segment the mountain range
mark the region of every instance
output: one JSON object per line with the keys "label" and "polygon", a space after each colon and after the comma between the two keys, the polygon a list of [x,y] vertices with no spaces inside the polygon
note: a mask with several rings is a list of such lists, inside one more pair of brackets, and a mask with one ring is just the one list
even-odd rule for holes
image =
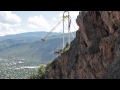
{"label": "mountain range", "polygon": [[[50,60],[54,59],[57,55],[54,54],[54,50],[61,48],[62,48],[62,33],[52,33],[47,37],[45,42],[43,42],[42,43],[41,38],[45,37],[48,33],[49,32],[28,32],[30,33],[25,33],[13,35],[9,35],[1,37],[0,38],[0,58],[10,59],[15,58],[17,60],[21,59],[21,58],[25,60],[28,63],[34,65],[32,64],[37,64],[37,65],[42,63],[45,64],[49,62]],[[65,42],[69,41],[67,39],[67,34],[65,34]],[[73,40],[73,39],[74,38],[70,39]],[[75,33],[74,34],[75,36]]]}

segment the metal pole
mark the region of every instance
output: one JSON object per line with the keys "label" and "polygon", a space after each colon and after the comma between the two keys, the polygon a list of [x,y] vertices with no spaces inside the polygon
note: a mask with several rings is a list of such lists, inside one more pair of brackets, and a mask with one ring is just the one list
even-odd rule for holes
{"label": "metal pole", "polygon": [[65,10],[63,13],[63,50],[64,48],[64,16]]}
{"label": "metal pole", "polygon": [[70,29],[69,25],[70,19],[69,12],[68,11],[64,11],[63,14],[63,50],[64,48],[64,16],[65,12],[68,12],[68,42],[70,45]]}
{"label": "metal pole", "polygon": [[70,25],[70,20],[69,16],[70,18],[69,13],[68,11],[68,42],[70,46],[70,26],[69,23]]}

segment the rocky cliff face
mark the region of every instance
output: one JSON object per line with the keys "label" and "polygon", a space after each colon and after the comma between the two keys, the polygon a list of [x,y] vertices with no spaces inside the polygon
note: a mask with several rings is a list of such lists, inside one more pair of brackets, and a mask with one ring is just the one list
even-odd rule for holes
{"label": "rocky cliff face", "polygon": [[76,22],[79,27],[79,29],[77,30],[75,39],[71,42],[70,49],[67,51],[63,53],[52,62],[49,67],[49,72],[42,78],[55,79],[90,79],[109,78],[119,78],[120,76],[119,74],[120,70],[119,71],[120,63],[119,65],[120,59],[119,61],[120,57],[120,12],[118,11],[84,11],[80,13],[79,12],[78,18],[77,16]]}

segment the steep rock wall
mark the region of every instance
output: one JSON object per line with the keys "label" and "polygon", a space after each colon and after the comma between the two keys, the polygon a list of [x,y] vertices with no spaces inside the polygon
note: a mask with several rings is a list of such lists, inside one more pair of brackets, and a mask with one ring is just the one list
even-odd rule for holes
{"label": "steep rock wall", "polygon": [[82,11],[84,12],[80,12],[76,20],[76,24],[80,27],[79,28],[76,32],[76,36],[74,40],[71,42],[70,49],[67,51],[63,53],[52,62],[49,67],[49,72],[41,78],[50,79],[92,79],[107,78],[111,77],[112,79],[111,73],[110,75],[111,70],[114,72],[111,68],[114,68],[116,64],[114,64],[120,57],[120,38],[119,40],[120,34],[120,12],[118,11]]}

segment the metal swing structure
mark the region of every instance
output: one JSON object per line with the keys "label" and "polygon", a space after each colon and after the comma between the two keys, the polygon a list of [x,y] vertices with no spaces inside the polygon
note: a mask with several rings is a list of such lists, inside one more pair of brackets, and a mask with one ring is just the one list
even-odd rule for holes
{"label": "metal swing structure", "polygon": [[[65,27],[65,20],[67,17],[68,21],[68,45],[70,45],[70,33],[71,33],[74,39],[74,34],[73,36],[72,32],[70,32],[71,22],[71,18],[69,12],[70,11],[64,11],[63,14],[62,20],[59,21],[48,33],[45,37],[41,39],[41,41],[45,42],[46,39],[49,35],[50,34],[54,31],[52,30],[55,30],[59,24],[60,25],[63,21],[63,43],[62,47],[63,45],[62,49],[56,50],[54,50],[54,54],[61,54],[63,52],[65,45],[65,39],[64,35],[65,31],[64,33]],[[67,13],[67,15],[64,14]],[[73,26],[73,23],[72,24]],[[74,28],[75,28],[75,27],[74,26]]]}

